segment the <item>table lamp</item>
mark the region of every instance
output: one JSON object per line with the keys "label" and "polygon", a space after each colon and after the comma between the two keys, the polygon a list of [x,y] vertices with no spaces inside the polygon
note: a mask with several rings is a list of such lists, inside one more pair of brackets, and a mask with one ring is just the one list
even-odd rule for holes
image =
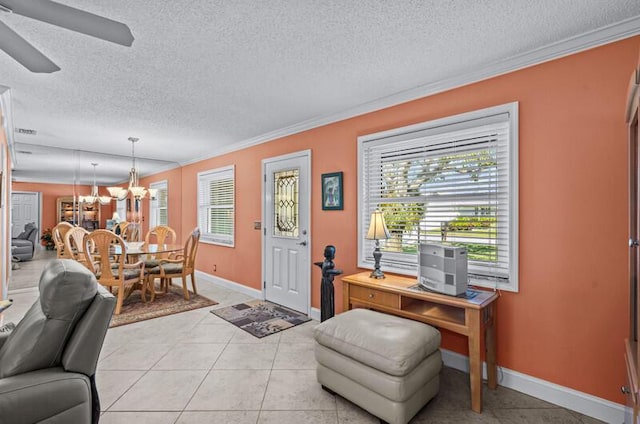
{"label": "table lamp", "polygon": [[371,278],[380,279],[386,278],[380,268],[380,261],[382,254],[380,250],[379,241],[381,239],[387,239],[391,237],[386,226],[383,214],[380,210],[376,209],[371,216],[370,226],[367,234],[366,239],[375,240],[375,248],[373,254],[375,265],[374,271],[370,275]]}

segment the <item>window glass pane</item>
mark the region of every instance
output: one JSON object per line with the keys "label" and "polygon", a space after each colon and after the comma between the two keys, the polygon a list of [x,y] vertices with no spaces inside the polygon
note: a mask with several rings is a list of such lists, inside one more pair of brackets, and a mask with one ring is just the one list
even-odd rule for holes
{"label": "window glass pane", "polygon": [[274,225],[273,232],[274,236],[287,237],[298,237],[299,227],[298,229],[299,221],[299,169],[294,169],[274,173]]}
{"label": "window glass pane", "polygon": [[517,122],[517,107],[512,104],[436,121],[428,122],[361,138],[359,188],[362,198],[360,217],[359,263],[363,266],[370,266],[374,263],[372,254],[375,241],[365,238],[373,211],[382,210],[389,233],[389,239],[379,241],[383,251],[382,264],[398,272],[416,273],[417,253],[420,243],[438,243],[467,247],[470,277],[504,283],[517,282],[517,216],[511,216],[517,204],[517,184],[512,187],[512,181],[517,181],[517,154]]}
{"label": "window glass pane", "polygon": [[[416,254],[420,242],[447,242],[453,245],[467,247],[470,260],[492,263],[497,263],[497,208],[492,205],[497,197],[497,161],[495,149],[487,148],[473,152],[458,153],[437,157],[417,158],[409,161],[399,160],[384,163],[382,167],[382,202],[376,206],[383,211],[391,238],[383,243],[382,251]],[[408,202],[403,200],[416,198],[421,201]]]}
{"label": "window glass pane", "polygon": [[233,246],[234,242],[234,172],[233,167],[229,167],[198,174],[198,219],[199,225],[203,232],[202,236],[202,240],[226,245]]}
{"label": "window glass pane", "polygon": [[168,225],[167,213],[167,209],[165,208],[161,208],[158,212],[158,225]]}

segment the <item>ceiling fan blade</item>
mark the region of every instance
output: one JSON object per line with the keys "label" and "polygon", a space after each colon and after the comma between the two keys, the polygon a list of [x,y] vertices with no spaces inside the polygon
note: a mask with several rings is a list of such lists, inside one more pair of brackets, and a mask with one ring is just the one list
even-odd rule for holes
{"label": "ceiling fan blade", "polygon": [[17,14],[101,39],[126,46],[131,46],[134,38],[128,26],[122,23],[87,12],[49,0],[0,0],[0,5]]}
{"label": "ceiling fan blade", "polygon": [[0,21],[0,48],[10,56],[28,69],[33,72],[40,73],[52,73],[61,70],[58,66],[10,28]]}

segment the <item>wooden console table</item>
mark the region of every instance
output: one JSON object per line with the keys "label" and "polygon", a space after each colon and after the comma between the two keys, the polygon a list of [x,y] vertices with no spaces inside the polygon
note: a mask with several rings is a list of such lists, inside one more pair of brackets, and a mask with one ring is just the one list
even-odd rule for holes
{"label": "wooden console table", "polygon": [[488,380],[488,387],[494,390],[497,386],[496,347],[495,327],[496,313],[495,300],[499,297],[496,292],[480,291],[473,299],[465,299],[412,289],[417,283],[416,279],[387,274],[385,279],[375,279],[369,278],[370,271],[342,277],[344,310],[361,307],[375,310],[424,322],[468,337],[470,366],[471,405],[473,411],[480,413],[482,409],[482,369],[481,346],[485,345]]}

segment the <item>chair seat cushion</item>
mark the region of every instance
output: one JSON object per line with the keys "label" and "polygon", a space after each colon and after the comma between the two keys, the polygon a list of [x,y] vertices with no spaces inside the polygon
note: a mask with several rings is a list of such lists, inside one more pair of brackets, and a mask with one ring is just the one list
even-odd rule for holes
{"label": "chair seat cushion", "polygon": [[[124,269],[123,272],[125,278],[125,282],[127,280],[138,278],[140,277],[140,270],[138,269]],[[95,277],[99,280],[101,276],[101,272],[97,272]],[[115,274],[114,272],[114,276],[117,280],[119,277],[116,272]]]}
{"label": "chair seat cushion", "polygon": [[415,321],[364,309],[354,309],[335,316],[316,327],[314,334],[315,340],[321,345],[333,350],[382,372],[396,376],[403,376],[407,374],[426,358],[439,348],[441,340],[440,332],[429,325]]}
{"label": "chair seat cushion", "polygon": [[[177,274],[182,273],[183,268],[183,264],[181,263],[166,263],[162,265],[163,270],[164,269],[165,274]],[[161,266],[156,266],[156,267],[150,269],[149,272],[151,274],[160,274],[161,272]]]}
{"label": "chair seat cushion", "polygon": [[158,259],[146,259],[145,261],[144,259],[145,268],[150,269],[151,269],[160,265],[160,260]]}
{"label": "chair seat cushion", "polygon": [[31,248],[33,247],[33,243],[32,242],[28,240],[18,239],[14,238],[13,240],[12,238],[11,244],[12,246],[21,247],[27,247]]}

